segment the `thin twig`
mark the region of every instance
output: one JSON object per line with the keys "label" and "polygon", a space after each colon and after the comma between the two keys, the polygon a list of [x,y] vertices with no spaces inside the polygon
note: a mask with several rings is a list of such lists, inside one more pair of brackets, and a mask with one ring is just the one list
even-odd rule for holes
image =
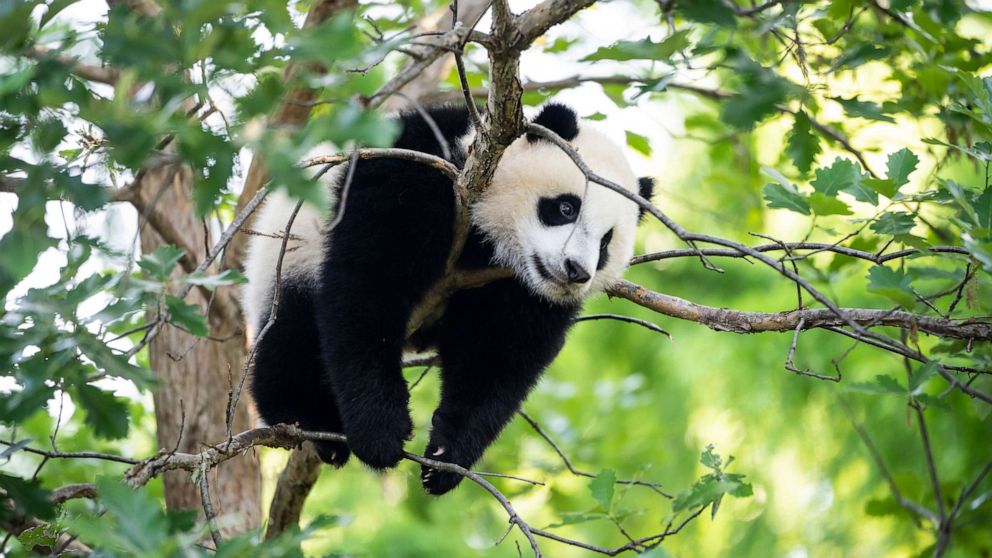
{"label": "thin twig", "polygon": [[209,493],[208,476],[208,471],[204,470],[200,476],[199,487],[202,505],[210,534],[213,541],[215,549],[219,549],[222,541],[222,538],[216,526],[216,516]]}

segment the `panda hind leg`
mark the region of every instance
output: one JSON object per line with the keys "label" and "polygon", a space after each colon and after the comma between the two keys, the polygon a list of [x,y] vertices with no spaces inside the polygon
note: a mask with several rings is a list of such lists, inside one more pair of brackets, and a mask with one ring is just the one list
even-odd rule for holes
{"label": "panda hind leg", "polygon": [[[334,394],[327,380],[320,354],[319,342],[314,321],[311,290],[288,279],[281,287],[277,319],[258,343],[251,382],[251,391],[258,411],[267,424],[297,424],[305,430],[342,433],[343,429]],[[347,462],[351,453],[346,442],[319,441],[313,443],[318,456],[324,462],[339,468]]]}

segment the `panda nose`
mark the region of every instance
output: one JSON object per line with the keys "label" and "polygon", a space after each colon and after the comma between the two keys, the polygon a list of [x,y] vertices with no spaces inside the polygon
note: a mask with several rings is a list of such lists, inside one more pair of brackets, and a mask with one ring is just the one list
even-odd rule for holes
{"label": "panda nose", "polygon": [[569,258],[565,262],[565,268],[567,275],[569,281],[573,283],[584,283],[590,280],[591,276],[580,264]]}

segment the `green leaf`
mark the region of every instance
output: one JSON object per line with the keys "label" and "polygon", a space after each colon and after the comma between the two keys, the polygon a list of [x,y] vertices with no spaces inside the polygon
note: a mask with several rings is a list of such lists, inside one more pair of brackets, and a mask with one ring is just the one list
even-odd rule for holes
{"label": "green leaf", "polygon": [[859,182],[863,185],[868,187],[882,195],[892,199],[898,191],[898,188],[892,180],[886,179],[864,178]]}
{"label": "green leaf", "polygon": [[0,49],[7,50],[15,50],[22,46],[32,29],[34,24],[27,24],[31,19],[31,13],[37,4],[37,1],[3,0],[0,4]]}
{"label": "green leaf", "polygon": [[0,392],[0,423],[15,424],[21,422],[35,413],[44,409],[44,404],[54,395],[54,389],[45,383],[44,378],[36,378],[32,377],[24,380],[20,390],[12,390],[8,392]]}
{"label": "green leaf", "polygon": [[630,60],[648,60],[663,61],[668,59],[675,53],[690,46],[689,35],[690,29],[682,29],[668,36],[660,43],[653,42],[649,37],[638,41],[619,41],[609,46],[600,48],[588,56],[584,57],[581,61],[585,62],[603,60],[625,61]]}
{"label": "green leaf", "polygon": [[804,174],[808,173],[817,156],[821,151],[819,138],[813,131],[809,117],[801,111],[796,114],[793,127],[787,138],[787,144],[786,153],[797,169]]}
{"label": "green leaf", "polygon": [[220,274],[208,276],[202,273],[192,273],[183,279],[188,283],[205,287],[212,290],[222,286],[234,285],[247,283],[247,278],[237,270],[233,269],[228,269]]}
{"label": "green leaf", "polygon": [[49,524],[41,524],[23,531],[17,536],[17,540],[26,548],[43,547],[47,547],[52,548],[56,544],[58,532],[54,531],[49,531]]}
{"label": "green leaf", "polygon": [[376,112],[365,110],[354,104],[348,104],[340,107],[329,116],[324,116],[311,119],[308,123],[305,132],[311,142],[315,144],[325,141],[329,141],[337,145],[344,145],[349,142],[353,141],[367,147],[389,147],[400,131],[399,125],[396,121]]}
{"label": "green leaf", "polygon": [[904,513],[904,509],[892,498],[884,498],[882,499],[873,499],[866,502],[864,509],[866,515],[875,517],[890,516],[896,516]]}
{"label": "green leaf", "polygon": [[[12,502],[15,510],[26,516],[42,519],[47,519],[54,516],[54,508],[48,501],[48,491],[42,488],[40,480],[31,480],[0,473],[0,490],[4,495],[5,500]],[[5,504],[4,506],[0,506],[0,519],[11,513]]]}
{"label": "green leaf", "polygon": [[54,0],[49,3],[46,11],[42,16],[39,23],[39,28],[42,28],[58,14],[67,7],[75,3],[80,0]]}
{"label": "green leaf", "polygon": [[700,463],[706,467],[717,472],[721,471],[723,465],[721,456],[715,453],[715,448],[714,444],[708,444],[700,456]]}
{"label": "green leaf", "polygon": [[917,156],[907,149],[905,148],[889,155],[887,163],[887,176],[894,184],[898,188],[908,183],[908,177],[917,167],[919,160]]}
{"label": "green leaf", "polygon": [[646,156],[650,156],[652,151],[651,146],[647,137],[628,131],[626,131],[626,137],[627,145]]}
{"label": "green leaf", "polygon": [[883,214],[871,224],[870,229],[878,234],[893,235],[908,235],[915,225],[915,216],[911,214],[899,212],[891,212]]}
{"label": "green leaf", "polygon": [[547,53],[555,54],[567,51],[572,46],[579,42],[579,38],[571,39],[563,37],[558,37],[551,43],[543,47],[543,51]]}
{"label": "green leaf", "polygon": [[892,269],[881,265],[875,265],[869,271],[868,277],[869,281],[867,291],[884,296],[904,307],[912,307],[916,300],[911,287],[911,278],[904,271]]}
{"label": "green leaf", "polygon": [[583,117],[585,120],[596,121],[604,121],[607,117],[606,115],[600,112],[597,112],[590,115]]}
{"label": "green leaf", "polygon": [[977,225],[982,228],[992,232],[992,186],[988,186],[975,200],[973,204],[974,213],[977,218]]}
{"label": "green leaf", "polygon": [[179,262],[185,253],[183,250],[173,245],[163,245],[150,254],[146,254],[137,262],[138,266],[154,278],[160,281],[165,281]]}
{"label": "green leaf", "polygon": [[910,234],[901,234],[893,236],[895,241],[917,249],[921,251],[925,251],[931,247],[931,244],[924,238]]}
{"label": "green leaf", "polygon": [[77,530],[81,535],[91,537],[103,542],[104,546],[119,547],[124,555],[136,555],[148,556],[160,554],[157,551],[170,537],[168,522],[158,503],[150,497],[146,490],[135,489],[111,477],[102,476],[96,479],[98,500],[106,511],[106,515],[98,520],[85,517],[71,518],[70,527]]}
{"label": "green leaf", "polygon": [[103,341],[88,331],[82,330],[75,333],[74,340],[77,344],[77,348],[99,368],[103,370],[107,375],[122,378],[133,381],[140,387],[150,387],[155,385],[155,378],[149,370],[130,364],[124,356],[113,352]]}
{"label": "green leaf", "polygon": [[612,469],[603,469],[589,484],[589,490],[592,496],[599,504],[603,510],[608,511],[611,509],[616,480],[616,472]]}
{"label": "green leaf", "polygon": [[617,107],[622,108],[630,106],[624,95],[629,87],[627,84],[615,83],[611,84],[603,83],[601,87],[603,91],[614,103]]}
{"label": "green leaf", "polygon": [[728,494],[739,497],[746,497],[752,494],[751,484],[743,482],[743,476],[735,474],[723,474],[721,475],[707,475],[698,481],[689,489],[677,495],[673,500],[672,506],[674,513],[697,508],[711,504],[717,509],[724,495]]}
{"label": "green leaf", "polygon": [[856,200],[877,206],[879,200],[877,192],[863,184],[863,181],[869,177],[870,175],[865,174],[858,177],[851,186],[843,190],[845,192],[853,196]]}
{"label": "green leaf", "polygon": [[75,400],[86,412],[85,423],[91,427],[96,436],[108,439],[117,439],[124,438],[128,432],[128,422],[129,412],[128,405],[121,399],[108,392],[87,384],[82,384],[75,387]]}
{"label": "green leaf", "polygon": [[55,117],[48,117],[41,120],[37,123],[32,135],[34,146],[40,153],[46,154],[52,152],[64,138],[68,131],[60,119]]}
{"label": "green leaf", "polygon": [[736,23],[735,15],[732,9],[728,4],[721,0],[691,0],[691,1],[679,3],[679,12],[688,19],[702,23],[711,23],[727,27],[734,27]]}
{"label": "green leaf", "polygon": [[81,209],[87,211],[92,211],[103,207],[110,199],[109,192],[107,188],[92,184],[84,183],[80,176],[72,176],[61,171],[54,176],[53,183],[58,191],[64,193],[66,198]]}
{"label": "green leaf", "polygon": [[845,68],[849,68],[853,69],[870,61],[884,58],[890,55],[891,51],[889,47],[882,45],[877,45],[872,42],[857,42],[854,46],[843,51],[834,61],[829,71],[833,72],[839,69]]}
{"label": "green leaf", "polygon": [[701,454],[700,463],[713,471],[697,480],[691,488],[677,495],[673,500],[673,513],[677,514],[682,511],[712,504],[711,515],[715,517],[721,501],[724,495],[728,494],[739,497],[751,496],[752,492],[751,486],[743,481],[745,475],[725,472],[721,469],[729,464],[735,459],[731,455],[726,462],[715,452],[713,444],[708,444]]}
{"label": "green leaf", "polygon": [[737,94],[724,102],[721,112],[721,119],[728,124],[742,130],[752,129],[756,123],[777,112],[777,105],[786,99],[788,88],[780,79],[769,79],[766,83],[744,88]]}
{"label": "green leaf", "polygon": [[0,452],[0,460],[7,460],[16,453],[25,447],[27,447],[33,439],[33,438],[28,437],[7,446]]}
{"label": "green leaf", "polygon": [[810,206],[814,214],[822,216],[831,215],[848,215],[853,214],[848,205],[844,202],[834,197],[828,196],[820,192],[813,192],[808,199]]}
{"label": "green leaf", "polygon": [[834,161],[830,167],[821,168],[816,170],[816,177],[811,183],[814,189],[818,192],[831,197],[835,196],[841,191],[854,186],[861,176],[861,171],[859,166],[852,161],[838,157]]}
{"label": "green leaf", "polygon": [[939,372],[940,365],[939,361],[931,360],[926,363],[915,368],[910,375],[909,380],[909,389],[910,395],[915,396],[921,395],[927,381]]}
{"label": "green leaf", "polygon": [[876,103],[867,101],[861,101],[856,98],[846,99],[839,97],[832,97],[833,100],[839,103],[848,115],[854,117],[859,117],[872,120],[895,123],[895,119],[884,113],[884,109]]}
{"label": "green leaf", "polygon": [[886,394],[903,396],[907,395],[907,389],[903,386],[895,379],[887,375],[879,375],[874,378],[874,383],[854,383],[848,384],[844,389],[855,392],[879,394]]}
{"label": "green leaf", "polygon": [[172,295],[166,295],[166,304],[169,315],[169,322],[199,337],[205,337],[208,333],[208,327],[205,316],[200,313],[199,307],[193,304],[189,304],[178,298]]}
{"label": "green leaf", "polygon": [[810,207],[806,199],[797,189],[795,185],[790,184],[784,185],[776,183],[768,183],[763,189],[763,194],[769,208],[778,208],[787,209],[805,215],[810,215]]}

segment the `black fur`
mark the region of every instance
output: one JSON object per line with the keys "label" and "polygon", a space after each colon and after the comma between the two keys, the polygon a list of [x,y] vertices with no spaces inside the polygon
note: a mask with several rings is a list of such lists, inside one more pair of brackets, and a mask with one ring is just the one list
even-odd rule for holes
{"label": "black fur", "polygon": [[[544,225],[549,227],[558,226],[574,223],[578,218],[582,202],[578,196],[571,194],[564,194],[553,198],[542,198],[538,204],[538,212],[539,218]],[[563,210],[567,207],[567,212]]]}
{"label": "black fur", "polygon": [[[555,103],[551,103],[544,106],[542,110],[533,122],[551,130],[568,142],[572,140],[578,135],[578,119],[576,114],[573,109],[565,105]],[[527,134],[528,141],[532,143],[543,139],[542,137],[534,134]]]}
{"label": "black fur", "polygon": [[[655,185],[654,179],[650,177],[642,177],[638,179],[639,187],[639,195],[650,202],[652,197]],[[643,218],[647,211],[641,206],[639,209],[639,218]]]}
{"label": "black fur", "polygon": [[[327,242],[320,278],[314,285],[289,276],[282,285],[277,321],[259,344],[251,388],[260,413],[267,423],[298,422],[303,428],[346,433],[349,444],[319,443],[318,450],[322,460],[340,467],[351,453],[376,470],[393,466],[403,457],[404,443],[412,435],[407,386],[401,373],[401,358],[409,315],[430,287],[441,277],[452,241],[453,201],[451,181],[432,167],[396,159],[378,159],[357,163],[344,216]],[[442,391],[425,456],[471,468],[512,416],[541,373],[560,350],[578,306],[556,304],[532,294],[518,279],[506,279],[452,295],[442,317],[411,337],[420,344],[436,346],[442,361]],[[401,115],[403,130],[395,146],[441,155],[440,144],[418,113]],[[469,115],[462,109],[440,108],[429,111],[455,154],[455,139],[469,130]],[[492,250],[481,230],[473,229],[457,265],[462,269],[491,266]],[[568,139],[576,135],[574,111],[553,104],[542,111],[543,123]],[[443,494],[459,483],[461,476],[425,469],[422,473],[423,486],[430,494]]]}
{"label": "black fur", "polygon": [[613,229],[610,229],[602,238],[600,244],[600,251],[596,269],[599,270],[603,269],[609,260],[609,245],[613,236]]}

